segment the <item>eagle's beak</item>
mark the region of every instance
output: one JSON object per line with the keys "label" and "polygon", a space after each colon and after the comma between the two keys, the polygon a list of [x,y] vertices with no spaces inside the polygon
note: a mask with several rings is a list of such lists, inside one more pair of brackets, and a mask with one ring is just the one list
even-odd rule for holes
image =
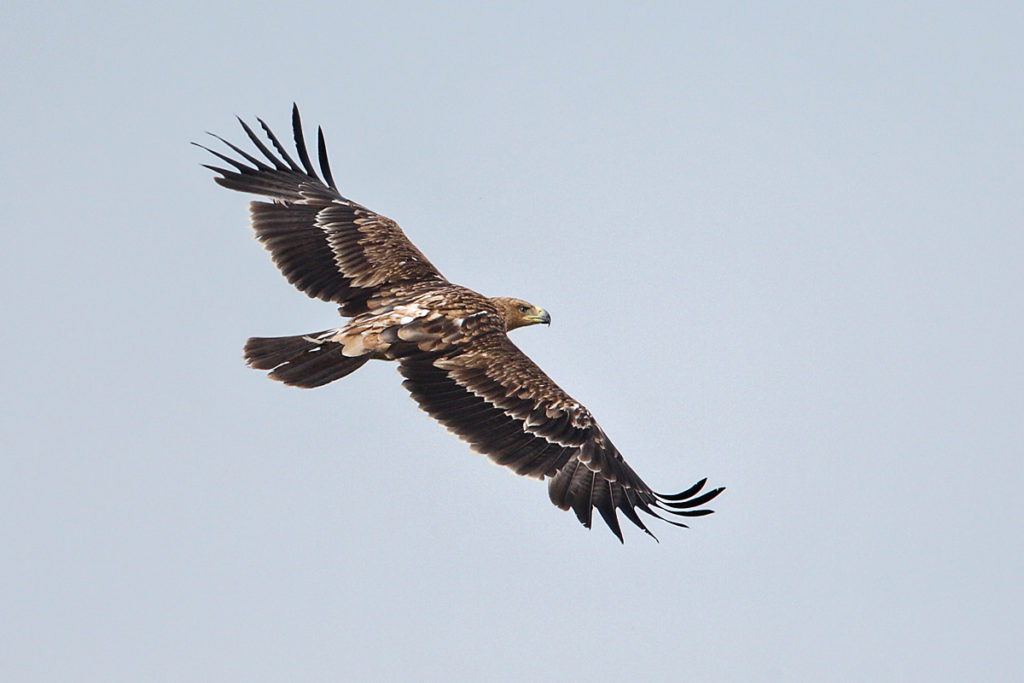
{"label": "eagle's beak", "polygon": [[551,321],[551,316],[547,311],[542,309],[538,309],[538,312],[535,317],[535,322],[539,324],[543,324],[550,325]]}

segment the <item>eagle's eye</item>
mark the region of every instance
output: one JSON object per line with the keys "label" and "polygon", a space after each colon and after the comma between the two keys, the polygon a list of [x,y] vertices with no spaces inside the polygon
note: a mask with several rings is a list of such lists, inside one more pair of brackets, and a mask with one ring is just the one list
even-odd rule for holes
{"label": "eagle's eye", "polygon": [[530,307],[525,305],[521,305],[520,307],[519,305],[519,311],[521,314],[525,314],[530,311]]}

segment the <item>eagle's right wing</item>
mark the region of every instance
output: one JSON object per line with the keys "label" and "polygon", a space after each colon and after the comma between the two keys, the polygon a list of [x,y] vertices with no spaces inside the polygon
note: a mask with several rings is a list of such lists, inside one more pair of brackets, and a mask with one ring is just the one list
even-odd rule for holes
{"label": "eagle's right wing", "polygon": [[495,330],[474,334],[462,323],[463,337],[453,330],[439,330],[433,343],[428,330],[395,330],[395,339],[414,338],[417,343],[391,347],[399,361],[405,385],[421,408],[489,459],[522,475],[548,479],[550,500],[561,509],[572,509],[584,526],[590,529],[595,509],[613,532],[622,541],[617,511],[650,535],[637,510],[678,526],[686,526],[679,518],[702,516],[713,512],[701,507],[716,497],[724,488],[703,491],[706,478],[680,494],[657,494],[636,474],[584,406],[570,397],[502,332]]}
{"label": "eagle's right wing", "polygon": [[336,188],[329,165],[322,130],[318,130],[318,152],[322,181],[311,162],[304,141],[298,109],[293,105],[292,119],[295,144],[301,166],[295,162],[262,119],[258,119],[276,153],[267,147],[247,124],[239,119],[244,130],[263,158],[259,158],[215,135],[245,162],[200,145],[235,169],[204,165],[220,175],[214,179],[223,187],[270,197],[274,202],[252,202],[250,206],[252,227],[278,267],[291,284],[311,297],[340,304],[345,315],[355,315],[364,310],[366,300],[380,285],[428,280],[445,281],[444,277],[408,239],[395,222],[343,197]]}

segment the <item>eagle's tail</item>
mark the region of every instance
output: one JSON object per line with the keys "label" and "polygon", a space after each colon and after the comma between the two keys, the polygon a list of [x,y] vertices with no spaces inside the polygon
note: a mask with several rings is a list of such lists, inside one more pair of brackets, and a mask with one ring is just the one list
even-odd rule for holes
{"label": "eagle's tail", "polygon": [[254,337],[247,340],[244,349],[245,359],[250,368],[272,371],[267,376],[286,384],[306,388],[321,386],[354,372],[370,359],[370,355],[351,357],[344,356],[341,351],[342,344],[326,340],[334,330],[311,334],[269,338]]}

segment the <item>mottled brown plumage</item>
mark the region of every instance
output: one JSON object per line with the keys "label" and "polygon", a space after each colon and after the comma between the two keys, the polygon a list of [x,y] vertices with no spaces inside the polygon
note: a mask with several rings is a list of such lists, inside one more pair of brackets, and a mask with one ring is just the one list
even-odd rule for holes
{"label": "mottled brown plumage", "polygon": [[618,538],[623,540],[616,511],[650,534],[637,510],[682,527],[685,523],[662,516],[695,517],[712,513],[700,507],[722,492],[722,487],[702,492],[706,479],[678,495],[657,494],[636,475],[584,406],[570,397],[510,341],[506,333],[521,326],[551,322],[548,313],[525,301],[507,297],[489,298],[448,281],[406,237],[395,222],[347,199],[338,192],[329,167],[322,130],[317,132],[321,180],[306,151],[298,109],[293,107],[293,131],[299,163],[295,161],[265,123],[259,119],[273,152],[244,121],[238,120],[262,159],[218,137],[245,161],[205,148],[233,168],[207,167],[219,174],[214,180],[227,188],[267,196],[272,202],[253,201],[250,206],[253,230],[287,280],[309,296],[337,304],[347,323],[337,328],[313,334],[271,338],[250,338],[244,348],[249,366],[268,371],[271,378],[299,387],[317,387],[348,375],[372,359],[397,361],[404,385],[421,408],[481,453],[518,474],[549,480],[549,498],[562,509],[572,509],[584,526],[590,528],[595,508]]}

